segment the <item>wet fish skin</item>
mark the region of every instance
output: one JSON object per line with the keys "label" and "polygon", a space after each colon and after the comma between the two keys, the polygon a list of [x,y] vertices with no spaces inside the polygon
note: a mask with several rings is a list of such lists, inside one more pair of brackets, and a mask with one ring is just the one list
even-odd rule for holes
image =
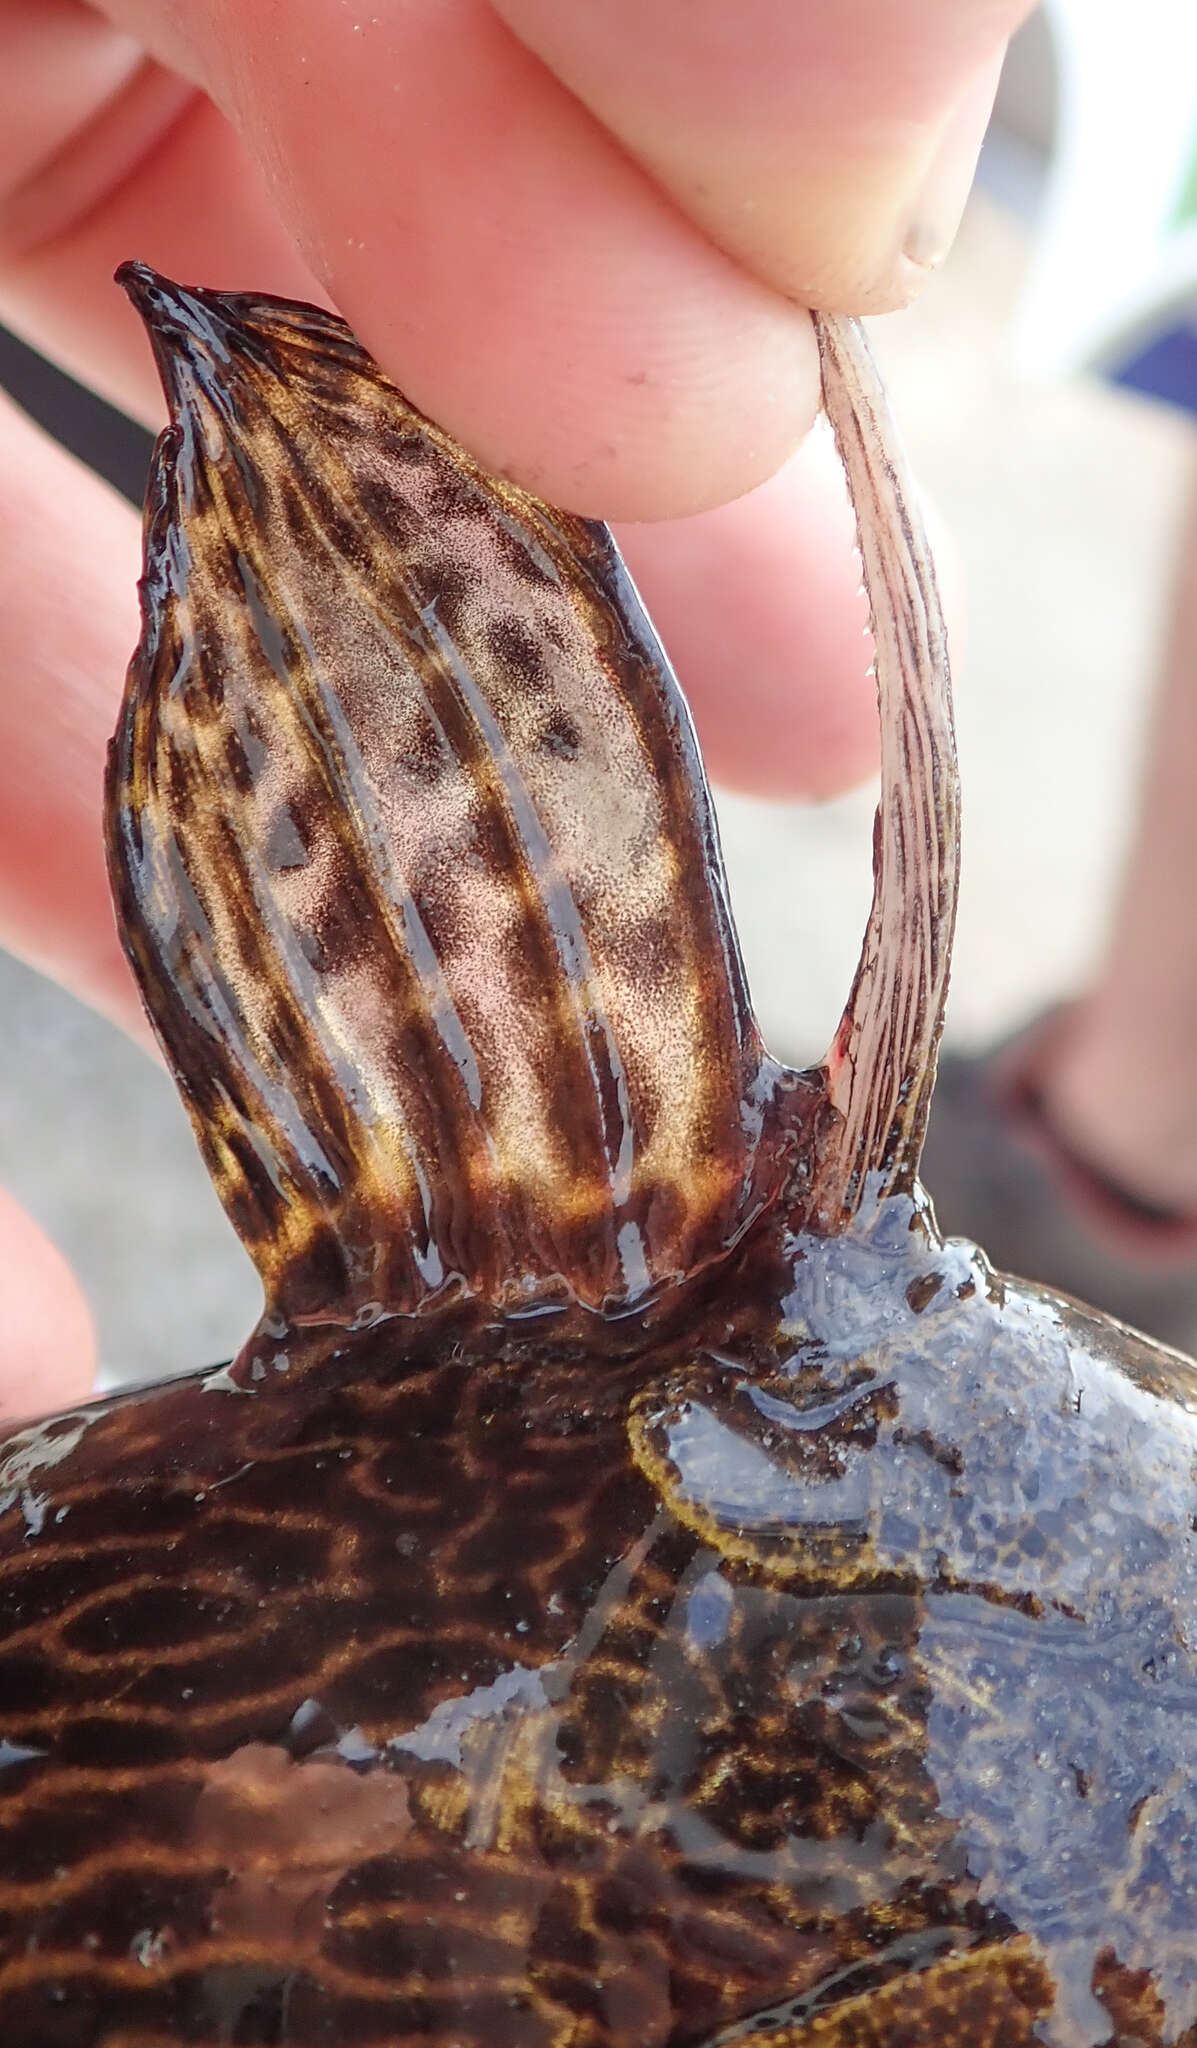
{"label": "wet fish skin", "polygon": [[172,405],[148,506],[144,624],[110,768],[109,842],[123,935],[218,1188],[264,1279],[265,1315],[234,1364],[33,1424],[0,1440],[0,2040],[32,2048],[416,2048],[1111,2048],[1189,2048],[1197,2039],[1195,1574],[1197,1366],[1078,1306],[994,1274],[974,1247],[943,1241],[916,1176],[947,979],[957,879],[957,796],[945,654],[933,577],[878,388],[850,326],[821,322],[828,407],[854,491],[876,631],[884,758],[874,904],[856,981],[826,1063],[799,1075],[770,1058],[752,1021],[699,754],[676,686],[606,534],[488,478],[383,380],[340,323],[318,310],[181,289],[136,266],[125,279],[149,318]]}

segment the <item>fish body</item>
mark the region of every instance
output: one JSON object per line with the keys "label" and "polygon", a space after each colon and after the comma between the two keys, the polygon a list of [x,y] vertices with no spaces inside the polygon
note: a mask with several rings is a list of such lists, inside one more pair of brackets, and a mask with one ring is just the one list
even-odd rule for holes
{"label": "fish body", "polygon": [[794,1240],[779,1253],[788,1333],[763,1331],[755,1257],[720,1298],[719,1341],[681,1328],[600,1356],[575,1333],[461,1326],[449,1359],[380,1325],[310,1364],[264,1341],[251,1389],[214,1374],[123,1397],[30,1430],[6,1446],[0,1589],[0,2039],[38,2044],[221,2042],[538,2044],[1181,2041],[1197,2000],[1190,1906],[1197,1884],[1193,1368],[1102,1332],[1045,1297],[1002,1289],[964,1246],[942,1247],[914,1208],[857,1245]]}
{"label": "fish body", "polygon": [[109,834],[123,934],[218,1188],[262,1273],[267,1312],[234,1364],[38,1422],[0,1441],[0,2041],[28,2048],[416,2048],[1179,2048],[1197,2041],[1197,1367],[1076,1305],[995,1275],[972,1246],[943,1241],[915,1175],[938,1038],[955,892],[955,779],[935,595],[883,421],[849,330],[823,326],[829,406],[854,490],[877,631],[886,761],[873,916],[856,985],[827,1062],[794,1074],[766,1053],[750,1014],[702,771],[682,702],[606,535],[487,478],[399,397],[328,314],[175,288],[139,268],[128,281],[151,321],[174,412],[150,490],[143,634],[112,759]]}

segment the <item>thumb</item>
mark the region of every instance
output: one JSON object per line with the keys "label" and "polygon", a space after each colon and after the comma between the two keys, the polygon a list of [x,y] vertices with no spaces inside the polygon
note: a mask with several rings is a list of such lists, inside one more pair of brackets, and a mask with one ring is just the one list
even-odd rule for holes
{"label": "thumb", "polygon": [[577,0],[372,0],[369,11],[315,0],[107,0],[108,9],[199,78],[242,134],[306,260],[367,346],[415,403],[464,441],[486,466],[571,509],[612,519],[665,520],[731,501],[777,471],[805,434],[819,403],[818,369],[805,304],[869,310],[907,298],[947,242],[968,181],[1005,39],[1028,0]]}
{"label": "thumb", "polygon": [[804,305],[857,314],[887,310],[911,298],[950,246],[968,193],[1009,36],[1031,9],[1032,0],[738,0],[736,5],[669,0],[491,0],[496,11],[718,244],[758,277]]}

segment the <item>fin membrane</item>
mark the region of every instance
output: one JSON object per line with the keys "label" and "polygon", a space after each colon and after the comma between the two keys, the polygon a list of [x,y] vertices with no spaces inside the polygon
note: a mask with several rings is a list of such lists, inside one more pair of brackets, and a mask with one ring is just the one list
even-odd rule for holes
{"label": "fin membrane", "polygon": [[158,445],[147,512],[142,628],[109,770],[109,853],[125,943],[221,1197],[261,1272],[271,1307],[293,1318],[347,1320],[371,1307],[411,1311],[463,1289],[510,1311],[564,1298],[616,1313],[717,1257],[776,1192],[785,1168],[766,1114],[780,1070],[763,1054],[748,1007],[707,790],[687,711],[605,527],[558,513],[480,468],[401,397],[334,316],[305,306],[180,288],[133,264],[120,274],[150,328],[173,419]]}

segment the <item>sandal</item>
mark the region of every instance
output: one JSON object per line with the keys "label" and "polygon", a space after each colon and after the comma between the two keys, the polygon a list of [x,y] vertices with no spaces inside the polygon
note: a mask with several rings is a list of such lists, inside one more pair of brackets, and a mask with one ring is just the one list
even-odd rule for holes
{"label": "sandal", "polygon": [[1045,1045],[1066,1012],[1055,1011],[985,1056],[942,1056],[920,1173],[945,1234],[965,1236],[980,1244],[996,1267],[1098,1307],[1142,1332],[1187,1351],[1197,1342],[1197,1219],[1155,1209],[1113,1185],[1069,1151],[1049,1126],[1036,1078]]}

